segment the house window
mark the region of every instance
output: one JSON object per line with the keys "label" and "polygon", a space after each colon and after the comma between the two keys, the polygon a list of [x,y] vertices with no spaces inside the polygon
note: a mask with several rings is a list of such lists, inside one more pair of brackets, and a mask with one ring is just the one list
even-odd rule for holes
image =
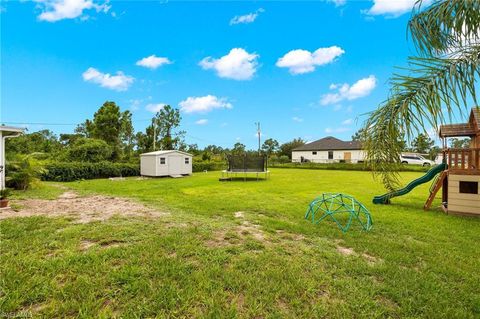
{"label": "house window", "polygon": [[328,151],[328,159],[333,159],[334,158],[333,153],[333,151]]}
{"label": "house window", "polygon": [[312,155],[317,155],[317,151],[312,151]]}
{"label": "house window", "polygon": [[466,181],[460,181],[459,184],[459,191],[460,193],[469,194],[478,194],[478,182]]}
{"label": "house window", "polygon": [[164,157],[160,157],[159,160],[159,164],[164,165],[166,162],[166,158]]}
{"label": "house window", "polygon": [[185,164],[189,164],[190,162],[188,157],[185,157]]}

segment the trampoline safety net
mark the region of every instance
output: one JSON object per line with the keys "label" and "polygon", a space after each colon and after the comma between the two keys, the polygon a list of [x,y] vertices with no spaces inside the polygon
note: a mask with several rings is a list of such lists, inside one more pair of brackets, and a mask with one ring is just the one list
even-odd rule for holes
{"label": "trampoline safety net", "polygon": [[227,157],[228,163],[228,172],[267,172],[267,160],[265,156],[257,156],[235,155],[230,155]]}

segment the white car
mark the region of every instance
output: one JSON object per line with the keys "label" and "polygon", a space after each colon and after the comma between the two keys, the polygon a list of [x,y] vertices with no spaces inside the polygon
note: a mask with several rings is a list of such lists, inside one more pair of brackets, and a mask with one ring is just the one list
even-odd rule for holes
{"label": "white car", "polygon": [[425,166],[431,166],[435,164],[433,161],[426,159],[422,156],[417,154],[402,154],[400,158],[401,163],[404,164],[422,165]]}

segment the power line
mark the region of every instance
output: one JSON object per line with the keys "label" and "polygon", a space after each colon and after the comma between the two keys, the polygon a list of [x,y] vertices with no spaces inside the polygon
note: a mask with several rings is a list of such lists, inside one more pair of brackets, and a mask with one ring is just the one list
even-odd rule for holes
{"label": "power line", "polygon": [[[77,123],[57,123],[37,122],[18,122],[4,121],[0,121],[0,123],[4,124],[23,125],[34,125],[55,126],[73,126],[80,125]],[[213,144],[217,143],[216,142],[206,139],[190,135],[191,134],[185,134],[185,136],[202,142]],[[134,120],[133,122],[144,121],[150,121],[153,119],[142,119],[138,120]]]}
{"label": "power line", "polygon": [[63,126],[78,125],[78,123],[52,123],[34,122],[14,122],[4,121],[0,121],[1,123],[5,124],[24,125],[42,125],[59,126]]}

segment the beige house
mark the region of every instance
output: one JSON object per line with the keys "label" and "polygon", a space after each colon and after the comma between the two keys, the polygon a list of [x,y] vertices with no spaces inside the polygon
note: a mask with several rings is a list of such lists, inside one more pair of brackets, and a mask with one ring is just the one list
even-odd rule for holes
{"label": "beige house", "polygon": [[161,151],[157,151],[140,154],[140,167],[141,175],[144,176],[156,177],[165,176],[179,177],[192,174],[192,162],[193,156],[190,154],[185,152],[174,150],[165,150]]}
{"label": "beige house", "polygon": [[361,143],[357,141],[343,141],[332,136],[328,136],[319,140],[303,145],[292,150],[292,162],[304,162],[327,163],[336,163],[340,162],[353,163],[363,162],[364,160],[365,154],[361,147]]}

